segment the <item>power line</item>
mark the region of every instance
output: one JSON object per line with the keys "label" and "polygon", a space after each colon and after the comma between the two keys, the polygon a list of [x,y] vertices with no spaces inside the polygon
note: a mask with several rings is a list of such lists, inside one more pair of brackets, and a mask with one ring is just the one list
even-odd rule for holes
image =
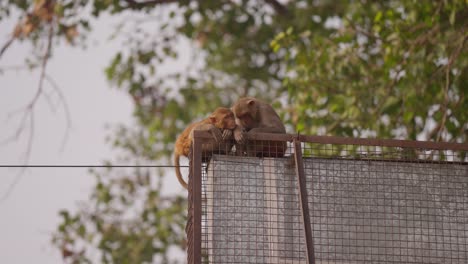
{"label": "power line", "polygon": [[[30,165],[0,165],[0,168],[173,168],[176,166],[170,165],[44,165],[32,164]],[[179,166],[182,167],[190,167],[188,166]]]}

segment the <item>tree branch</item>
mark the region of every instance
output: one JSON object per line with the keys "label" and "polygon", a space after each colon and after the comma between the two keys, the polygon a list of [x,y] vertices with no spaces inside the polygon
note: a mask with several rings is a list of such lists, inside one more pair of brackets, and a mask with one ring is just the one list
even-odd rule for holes
{"label": "tree branch", "polygon": [[0,51],[0,59],[4,53],[9,47],[13,42],[15,39],[15,37],[11,37],[2,47]]}
{"label": "tree branch", "polygon": [[[144,1],[130,0],[124,0],[127,4],[129,8],[135,9],[139,9],[147,7],[155,6],[156,5],[173,3],[180,2],[177,0],[148,0]],[[264,0],[267,4],[271,5],[276,12],[281,15],[288,15],[289,13],[288,9],[283,5],[277,1],[275,0]]]}
{"label": "tree branch", "polygon": [[141,9],[141,8],[153,6],[161,4],[167,4],[171,3],[178,2],[178,0],[150,0],[144,1],[128,0],[123,0],[129,5],[127,6],[133,9]]}
{"label": "tree branch", "polygon": [[275,0],[265,0],[265,2],[273,7],[273,8],[278,14],[283,15],[288,15],[289,13],[288,9],[283,5],[277,1]]}
{"label": "tree branch", "polygon": [[57,84],[50,76],[46,75],[45,78],[51,85],[58,95],[60,99],[60,101],[64,109],[66,117],[66,122],[67,122],[65,134],[62,140],[60,151],[61,150],[62,152],[64,148],[66,143],[69,136],[69,133],[72,127],[70,111],[69,110],[68,104],[60,88]]}
{"label": "tree branch", "polygon": [[26,167],[22,168],[21,169],[18,173],[13,179],[11,183],[9,185],[6,190],[0,198],[0,203],[1,203],[5,202],[18,183],[21,179],[24,174]]}
{"label": "tree branch", "polygon": [[[52,22],[49,29],[47,44],[46,50],[42,59],[41,67],[41,71],[39,83],[38,87],[35,94],[33,98],[27,105],[24,110],[25,111],[19,126],[16,132],[9,140],[17,140],[26,128],[26,121],[29,120],[29,135],[27,141],[27,147],[24,154],[24,163],[27,164],[31,153],[33,140],[34,136],[34,128],[35,124],[34,115],[34,108],[38,100],[43,92],[43,85],[46,75],[46,71],[47,63],[49,59],[51,53],[53,37],[54,29]],[[24,170],[23,168],[18,176],[14,179],[0,199],[0,203],[6,200],[14,189],[18,183]]]}
{"label": "tree branch", "polygon": [[449,96],[450,78],[450,73],[451,67],[456,58],[458,57],[465,43],[468,38],[468,36],[464,36],[460,44],[450,57],[448,62],[446,66],[446,74],[445,79],[446,81],[444,89],[444,101],[442,105],[443,116],[438,130],[437,132],[437,136],[436,141],[440,141],[442,137],[442,135],[446,128],[445,126],[446,124],[449,100]]}

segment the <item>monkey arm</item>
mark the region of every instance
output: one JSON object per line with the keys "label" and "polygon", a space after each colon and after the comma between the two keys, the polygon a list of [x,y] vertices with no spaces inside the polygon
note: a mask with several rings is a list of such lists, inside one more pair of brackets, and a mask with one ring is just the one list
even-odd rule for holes
{"label": "monkey arm", "polygon": [[246,143],[246,138],[245,133],[246,135],[245,129],[241,125],[237,125],[235,129],[234,130],[234,138],[237,143],[242,145]]}
{"label": "monkey arm", "polygon": [[193,131],[197,130],[200,131],[209,131],[212,135],[216,143],[221,143],[223,139],[223,136],[219,129],[215,126],[211,124],[200,124],[196,126],[195,126],[191,133],[191,139],[193,139]]}
{"label": "monkey arm", "polygon": [[244,128],[238,125],[234,131],[234,138],[238,144],[246,144],[247,142],[247,133],[277,133],[281,134],[286,132],[284,125],[281,123],[280,125],[276,126],[265,126],[253,128],[246,132]]}
{"label": "monkey arm", "polygon": [[223,141],[230,140],[232,139],[233,135],[233,131],[230,129],[224,129],[223,134],[222,132],[222,137]]}

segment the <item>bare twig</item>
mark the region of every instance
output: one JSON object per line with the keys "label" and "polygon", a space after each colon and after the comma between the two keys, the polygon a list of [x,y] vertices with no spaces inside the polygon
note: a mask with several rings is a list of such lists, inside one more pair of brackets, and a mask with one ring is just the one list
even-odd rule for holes
{"label": "bare twig", "polygon": [[125,0],[129,7],[133,9],[140,9],[145,7],[156,6],[154,5],[173,3],[178,2],[178,0],[151,0],[143,1],[129,0]]}
{"label": "bare twig", "polygon": [[446,71],[446,83],[444,89],[444,101],[442,105],[443,116],[440,124],[439,127],[437,134],[436,142],[440,141],[442,134],[443,133],[445,129],[445,125],[447,117],[448,107],[448,103],[449,99],[448,92],[450,84],[450,71],[451,67],[449,66],[447,66]]}
{"label": "bare twig", "polygon": [[2,47],[0,51],[0,59],[4,53],[9,47],[13,42],[15,39],[15,38],[13,35]]}
{"label": "bare twig", "polygon": [[460,44],[450,57],[448,62],[446,66],[446,81],[444,89],[444,101],[442,106],[443,116],[437,132],[437,136],[436,141],[440,141],[440,140],[445,129],[445,125],[447,118],[448,111],[449,97],[448,93],[450,85],[450,70],[452,69],[452,65],[455,60],[459,55],[465,43],[468,38],[468,36],[464,36]]}
{"label": "bare twig", "polygon": [[[15,134],[13,135],[8,139],[5,141],[15,140],[19,139],[19,138],[24,131],[25,127],[25,124],[26,120],[33,118],[33,117],[32,113],[36,104],[42,93],[43,87],[43,81],[45,74],[45,68],[47,64],[48,57],[50,52],[51,44],[49,43],[48,46],[45,57],[44,57],[41,69],[41,75],[38,88],[32,100],[23,108],[19,110],[13,112],[9,114],[9,117],[13,116],[19,112],[23,112],[23,116],[17,130]],[[3,140],[2,144],[8,143],[4,141]],[[50,43],[53,39],[49,38]]]}
{"label": "bare twig", "polygon": [[27,164],[29,160],[30,155],[32,148],[33,141],[34,135],[34,123],[35,125],[34,116],[34,111],[32,111],[30,112],[29,123],[30,130],[29,135],[27,142],[27,147],[24,153],[24,163]]}
{"label": "bare twig", "polygon": [[[46,75],[46,71],[47,63],[49,59],[51,53],[53,37],[53,30],[54,28],[52,23],[49,24],[48,40],[46,50],[44,55],[42,59],[41,68],[41,72],[38,87],[35,94],[33,98],[27,105],[24,110],[23,116],[19,126],[16,132],[10,139],[14,139],[17,140],[26,128],[25,124],[28,119],[29,121],[29,127],[30,133],[27,142],[27,147],[25,151],[23,159],[25,164],[27,164],[31,153],[33,140],[34,136],[34,128],[35,124],[34,115],[34,108],[38,100],[43,93],[43,85]],[[24,170],[21,170],[19,175],[15,177],[15,178],[9,186],[7,190],[0,200],[0,202],[4,201],[7,199],[18,183]]]}
{"label": "bare twig", "polygon": [[61,103],[64,109],[66,117],[66,130],[64,136],[62,140],[60,151],[63,151],[69,136],[69,133],[72,127],[70,111],[69,110],[68,104],[60,88],[57,84],[50,76],[46,75],[45,77],[46,79],[51,85],[56,92],[60,99],[60,103]]}
{"label": "bare twig", "polygon": [[27,118],[28,120],[29,114],[27,110],[28,109],[23,109],[12,112],[8,115],[8,119],[9,118],[19,112],[23,112],[23,116],[17,129],[15,133],[11,136],[4,140],[0,142],[0,145],[4,145],[12,141],[16,141],[21,135],[24,131],[24,128]]}
{"label": "bare twig", "polygon": [[17,174],[13,179],[4,193],[1,197],[0,199],[0,203],[4,202],[9,197],[11,193],[15,188],[17,184],[18,184],[27,168],[28,167],[24,167],[20,169]]}
{"label": "bare twig", "polygon": [[48,92],[44,90],[42,93],[42,94],[46,100],[46,101],[49,106],[50,110],[54,113],[56,113],[57,109],[57,104],[54,104],[54,103],[51,97],[50,93],[48,93]]}

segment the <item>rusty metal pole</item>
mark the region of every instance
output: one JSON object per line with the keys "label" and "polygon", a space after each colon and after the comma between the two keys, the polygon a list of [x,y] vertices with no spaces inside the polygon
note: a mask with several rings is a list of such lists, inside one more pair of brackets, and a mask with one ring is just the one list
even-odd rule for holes
{"label": "rusty metal pole", "polygon": [[301,212],[303,220],[304,230],[304,235],[306,243],[307,253],[307,264],[315,264],[315,260],[314,247],[310,220],[308,204],[308,197],[306,188],[306,184],[303,159],[302,154],[301,142],[297,139],[293,139],[294,149],[294,155],[296,168],[296,172],[299,190],[299,199],[301,208]]}
{"label": "rusty metal pole", "polygon": [[192,181],[191,191],[192,189],[193,207],[193,253],[193,264],[201,264],[201,244],[202,236],[201,232],[202,204],[202,187],[201,189],[202,181],[202,139],[195,136],[193,141],[192,162],[192,167],[190,168],[192,176],[191,183]]}

